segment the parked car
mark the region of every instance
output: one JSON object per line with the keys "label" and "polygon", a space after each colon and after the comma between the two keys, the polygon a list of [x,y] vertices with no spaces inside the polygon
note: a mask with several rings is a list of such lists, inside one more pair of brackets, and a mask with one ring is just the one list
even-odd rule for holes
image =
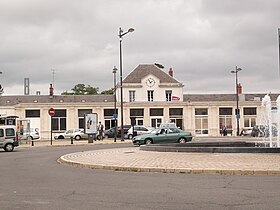
{"label": "parked car", "polygon": [[[127,136],[128,131],[131,127],[131,125],[123,125],[124,137],[124,138],[128,138],[128,134]],[[121,137],[121,126],[118,126],[118,135],[116,136]]]}
{"label": "parked car", "polygon": [[39,139],[40,137],[38,128],[30,128],[30,129],[29,131],[25,130],[23,132],[22,139],[26,140],[30,140]]}
{"label": "parked car", "polygon": [[15,149],[13,148],[19,145],[16,131],[16,127],[14,126],[1,126],[0,129],[0,148],[2,148],[7,152],[11,152]]}
{"label": "parked car", "polygon": [[[253,127],[251,134],[251,136],[256,137],[268,137],[269,135],[269,127],[264,125],[257,125]],[[278,135],[277,129],[275,125],[272,125],[271,130],[272,128],[272,136],[274,137]]]}
{"label": "parked car", "polygon": [[133,137],[132,141],[134,145],[152,144],[169,143],[184,143],[192,140],[192,134],[189,132],[187,132],[177,128],[173,128],[169,127],[171,128],[161,128],[153,130],[151,133],[147,134],[145,134]]}
{"label": "parked car", "polygon": [[133,132],[133,131],[137,133],[134,133],[137,135],[135,136],[140,135],[150,133],[151,131],[155,129],[156,128],[151,127],[147,127],[142,125],[137,125],[135,126],[130,128],[127,133],[129,139],[132,139],[134,135]]}
{"label": "parked car", "polygon": [[[104,137],[107,138],[114,138],[115,132],[115,127],[108,129],[104,131]],[[118,130],[117,128],[117,132],[118,134]]]}
{"label": "parked car", "polygon": [[73,137],[73,139],[78,140],[83,139],[87,139],[89,135],[84,133],[84,129],[71,129],[69,130],[68,130],[63,133],[58,133],[54,135],[54,138],[57,139],[65,139]]}
{"label": "parked car", "polygon": [[242,130],[240,134],[242,136],[251,136],[252,134],[252,130],[254,129],[242,129]]}

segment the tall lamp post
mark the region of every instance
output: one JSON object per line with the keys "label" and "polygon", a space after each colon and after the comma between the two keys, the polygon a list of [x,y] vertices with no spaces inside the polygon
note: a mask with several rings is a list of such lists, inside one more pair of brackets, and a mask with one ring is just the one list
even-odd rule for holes
{"label": "tall lamp post", "polygon": [[121,141],[124,141],[124,137],[123,122],[123,86],[122,82],[123,84],[123,80],[122,76],[123,74],[122,65],[122,37],[128,33],[132,32],[135,30],[132,28],[131,27],[128,31],[124,32],[123,31],[121,27],[119,29],[119,33],[118,37],[119,35],[120,45],[120,95],[121,111],[120,116],[121,114]]}
{"label": "tall lamp post", "polygon": [[114,74],[114,87],[113,91],[114,95],[114,127],[115,125],[114,130],[114,142],[116,142],[117,130],[117,120],[116,105],[116,76],[117,68],[114,66],[112,73]]}
{"label": "tall lamp post", "polygon": [[[0,83],[0,96],[4,91],[2,85]],[[0,71],[0,76],[2,73],[2,71]]]}
{"label": "tall lamp post", "polygon": [[240,132],[239,134],[240,127],[239,129],[239,121],[240,117],[239,104],[238,89],[238,72],[242,70],[241,68],[238,68],[237,65],[235,71],[232,71],[230,72],[235,74],[236,84],[236,107],[237,105],[236,113],[237,127],[237,131],[236,135],[239,136]]}

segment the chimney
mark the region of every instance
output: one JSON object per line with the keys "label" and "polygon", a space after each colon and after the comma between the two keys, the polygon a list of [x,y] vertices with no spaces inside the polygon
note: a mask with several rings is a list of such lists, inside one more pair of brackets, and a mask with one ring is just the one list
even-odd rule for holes
{"label": "chimney", "polygon": [[53,89],[52,84],[50,84],[49,93],[49,94],[52,98],[53,94]]}
{"label": "chimney", "polygon": [[169,70],[169,74],[172,78],[173,76],[173,71],[171,67]]}
{"label": "chimney", "polygon": [[240,83],[237,85],[237,89],[238,95],[241,94],[242,94],[242,87]]}

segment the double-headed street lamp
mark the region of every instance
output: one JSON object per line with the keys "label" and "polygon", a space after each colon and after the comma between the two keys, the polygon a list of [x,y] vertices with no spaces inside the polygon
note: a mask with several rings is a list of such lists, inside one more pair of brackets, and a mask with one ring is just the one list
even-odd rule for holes
{"label": "double-headed street lamp", "polygon": [[236,113],[237,127],[237,131],[236,135],[239,136],[239,129],[240,131],[239,124],[240,114],[239,107],[239,103],[238,88],[238,72],[242,70],[241,68],[238,68],[237,65],[235,71],[231,71],[231,73],[234,73],[236,78],[236,104],[237,108],[236,111],[235,115]]}
{"label": "double-headed street lamp", "polygon": [[116,105],[116,76],[117,68],[114,66],[112,73],[114,74],[114,87],[113,91],[114,97],[114,127],[115,125],[114,132],[114,142],[116,142],[117,130],[117,120]]}
{"label": "double-headed street lamp", "polygon": [[118,37],[119,35],[120,45],[120,95],[121,111],[120,116],[121,114],[121,141],[124,141],[124,137],[123,122],[123,87],[122,82],[123,84],[122,72],[123,74],[122,67],[122,37],[128,33],[132,32],[135,30],[132,28],[131,27],[128,31],[124,32],[123,32],[122,28],[119,28],[119,33]]}

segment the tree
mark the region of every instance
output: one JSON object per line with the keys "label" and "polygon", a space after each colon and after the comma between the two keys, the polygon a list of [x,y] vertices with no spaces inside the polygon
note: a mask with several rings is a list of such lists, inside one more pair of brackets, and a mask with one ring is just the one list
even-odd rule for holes
{"label": "tree", "polygon": [[156,63],[153,65],[155,65],[159,68],[164,69],[164,66],[161,64]]}
{"label": "tree", "polygon": [[85,84],[79,84],[75,85],[72,89],[71,88],[72,92],[65,91],[60,94],[63,95],[96,95],[98,94],[99,88],[98,87],[94,88],[96,87],[92,87],[89,85],[85,86]]}
{"label": "tree", "polygon": [[112,95],[114,90],[113,91],[113,87],[112,89],[102,91],[101,94],[108,95]]}
{"label": "tree", "polygon": [[86,86],[85,84],[76,84],[71,90],[71,92],[65,91],[60,94],[63,95],[96,95],[101,94],[108,95],[106,94],[112,95],[113,93],[113,88],[108,90],[105,90],[100,93],[99,92],[99,88],[97,87],[92,87],[89,85]]}

